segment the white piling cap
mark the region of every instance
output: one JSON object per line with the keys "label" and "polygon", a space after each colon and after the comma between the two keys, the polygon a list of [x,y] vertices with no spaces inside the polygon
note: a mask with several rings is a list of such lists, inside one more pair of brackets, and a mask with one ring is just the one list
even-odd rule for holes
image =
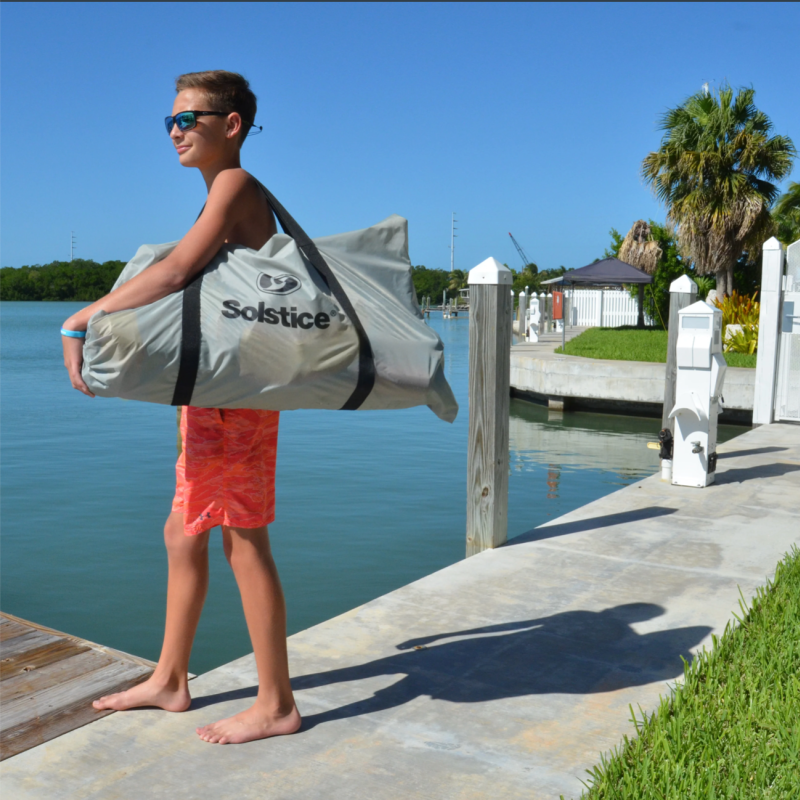
{"label": "white piling cap", "polygon": [[505,266],[494,258],[490,257],[469,271],[468,281],[469,285],[481,284],[496,285],[511,285],[513,282],[513,276],[509,268]]}
{"label": "white piling cap", "polygon": [[678,310],[679,316],[687,315],[691,316],[702,315],[714,316],[715,315],[721,315],[721,310],[715,307],[710,306],[704,301],[699,301],[683,309]]}
{"label": "white piling cap", "polygon": [[697,284],[687,275],[683,275],[670,284],[670,293],[681,293],[696,294],[698,290]]}
{"label": "white piling cap", "polygon": [[765,250],[781,250],[781,245],[777,238],[773,236],[764,243],[762,249]]}

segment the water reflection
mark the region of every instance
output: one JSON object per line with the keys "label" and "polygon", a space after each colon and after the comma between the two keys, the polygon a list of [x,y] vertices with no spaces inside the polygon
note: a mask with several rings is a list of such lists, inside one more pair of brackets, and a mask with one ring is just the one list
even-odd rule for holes
{"label": "water reflection", "polygon": [[[522,492],[529,498],[540,497],[557,505],[564,511],[569,510],[564,504],[574,507],[576,497],[590,499],[603,493],[601,485],[623,486],[657,473],[660,467],[658,451],[646,448],[648,442],[656,441],[660,425],[660,419],[577,411],[564,412],[551,410],[544,406],[513,398],[510,407],[509,435],[511,491]],[[719,441],[723,442],[740,433],[742,429],[734,426],[719,426]],[[510,527],[509,535],[515,535]]]}
{"label": "water reflection", "polygon": [[510,461],[512,469],[526,469],[528,465],[548,464],[548,485],[552,479],[556,490],[561,468],[593,469],[608,470],[636,479],[655,473],[659,467],[658,452],[647,448],[646,443],[656,439],[658,431],[658,421],[578,412],[551,412],[545,407],[523,401],[512,401],[509,429]]}

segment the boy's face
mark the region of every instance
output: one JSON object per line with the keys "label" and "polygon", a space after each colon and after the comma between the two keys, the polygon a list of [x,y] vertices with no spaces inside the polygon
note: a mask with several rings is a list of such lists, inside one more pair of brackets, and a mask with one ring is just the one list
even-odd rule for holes
{"label": "boy's face", "polygon": [[[201,168],[227,155],[233,150],[238,149],[237,140],[240,124],[239,115],[235,112],[228,116],[208,116],[198,117],[196,127],[182,132],[177,125],[173,125],[170,137],[178,153],[180,162],[183,166]],[[184,89],[176,95],[172,112],[173,117],[183,111],[208,111],[213,110],[202,89]]]}

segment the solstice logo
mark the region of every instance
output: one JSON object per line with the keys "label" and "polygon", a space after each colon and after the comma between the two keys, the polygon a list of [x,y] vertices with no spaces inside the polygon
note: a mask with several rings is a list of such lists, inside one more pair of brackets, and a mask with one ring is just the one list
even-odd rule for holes
{"label": "solstice logo", "polygon": [[278,276],[272,276],[266,273],[260,273],[257,280],[257,288],[263,292],[278,295],[287,295],[297,290],[301,287],[301,283],[299,279],[286,273]]}

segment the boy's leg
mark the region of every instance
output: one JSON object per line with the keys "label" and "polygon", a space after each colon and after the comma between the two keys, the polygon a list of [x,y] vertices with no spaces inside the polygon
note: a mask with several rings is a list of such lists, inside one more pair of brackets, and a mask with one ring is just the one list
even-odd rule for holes
{"label": "boy's leg", "polygon": [[276,735],[293,733],[300,728],[301,719],[295,704],[289,677],[286,632],[286,614],[284,598],[276,566],[271,555],[267,527],[249,529],[223,526],[223,543],[238,584],[257,665],[259,688],[255,704],[249,709],[232,717],[197,729],[197,734],[206,741],[214,743],[239,743]]}
{"label": "boy's leg", "polygon": [[188,688],[188,666],[192,645],[208,587],[208,531],[194,536],[184,535],[183,513],[171,512],[164,529],[169,566],[166,620],[163,644],[157,668],[149,679],[127,691],[102,697],[93,703],[95,708],[120,710],[143,706],[156,706],[172,711],[183,711],[189,707],[191,700]]}

